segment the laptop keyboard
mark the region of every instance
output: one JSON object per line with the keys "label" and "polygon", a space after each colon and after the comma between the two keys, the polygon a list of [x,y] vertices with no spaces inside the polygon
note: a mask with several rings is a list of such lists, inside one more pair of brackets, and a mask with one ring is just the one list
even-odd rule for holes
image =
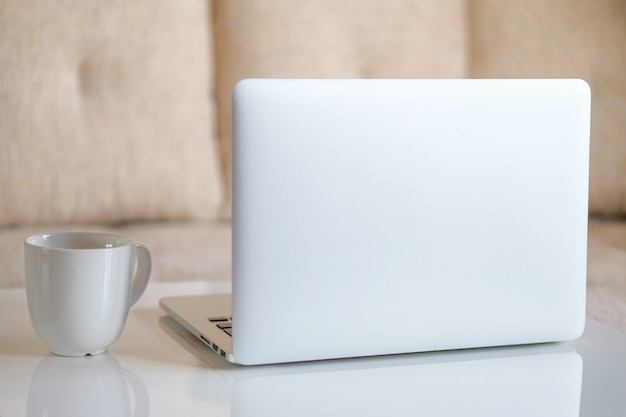
{"label": "laptop keyboard", "polygon": [[209,317],[209,321],[216,324],[216,326],[227,334],[232,337],[232,317],[220,316],[218,317]]}

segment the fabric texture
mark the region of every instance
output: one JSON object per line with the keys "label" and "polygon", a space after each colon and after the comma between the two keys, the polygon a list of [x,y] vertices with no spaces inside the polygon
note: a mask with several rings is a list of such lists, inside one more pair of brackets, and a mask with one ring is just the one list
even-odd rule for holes
{"label": "fabric texture", "polygon": [[587,309],[588,315],[602,322],[607,323],[626,332],[626,222],[617,220],[601,220],[595,219],[590,222],[589,232],[588,255]]}
{"label": "fabric texture", "polygon": [[214,130],[215,107],[213,97],[212,33],[207,3],[202,0],[177,2],[64,0],[57,2],[6,0],[0,6],[0,225],[34,223],[111,222],[160,219],[213,219],[221,199],[221,182]]}

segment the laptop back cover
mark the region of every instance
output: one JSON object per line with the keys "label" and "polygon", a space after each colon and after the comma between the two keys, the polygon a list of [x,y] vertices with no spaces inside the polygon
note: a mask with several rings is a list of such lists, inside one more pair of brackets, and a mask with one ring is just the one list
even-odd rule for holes
{"label": "laptop back cover", "polygon": [[233,92],[233,356],[243,364],[269,363],[565,340],[578,337],[584,328],[588,191],[590,90],[582,80],[300,80],[256,79],[240,81]]}

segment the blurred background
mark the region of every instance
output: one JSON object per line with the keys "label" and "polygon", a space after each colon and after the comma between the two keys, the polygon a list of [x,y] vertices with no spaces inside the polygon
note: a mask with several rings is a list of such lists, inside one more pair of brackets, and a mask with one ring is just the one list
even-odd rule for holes
{"label": "blurred background", "polygon": [[189,0],[85,1],[0,0],[0,225],[32,223],[121,222],[153,220],[229,218],[230,137],[230,91],[238,79],[251,77],[467,78],[552,77],[581,77],[591,84],[593,99],[590,213],[597,216],[622,217],[626,206],[626,0],[384,0]]}

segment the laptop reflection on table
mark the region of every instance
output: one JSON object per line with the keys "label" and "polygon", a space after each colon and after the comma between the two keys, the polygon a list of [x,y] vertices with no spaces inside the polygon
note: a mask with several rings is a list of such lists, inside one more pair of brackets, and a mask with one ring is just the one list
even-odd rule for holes
{"label": "laptop reflection on table", "polygon": [[203,397],[218,403],[230,400],[231,417],[344,416],[348,415],[371,416],[470,416],[493,417],[510,416],[539,417],[579,417],[583,367],[582,357],[569,345],[562,343],[425,353],[273,365],[258,367],[242,367],[228,363],[204,348],[202,343],[168,316],[162,316],[160,326],[191,353],[208,364],[212,369],[201,384]]}

